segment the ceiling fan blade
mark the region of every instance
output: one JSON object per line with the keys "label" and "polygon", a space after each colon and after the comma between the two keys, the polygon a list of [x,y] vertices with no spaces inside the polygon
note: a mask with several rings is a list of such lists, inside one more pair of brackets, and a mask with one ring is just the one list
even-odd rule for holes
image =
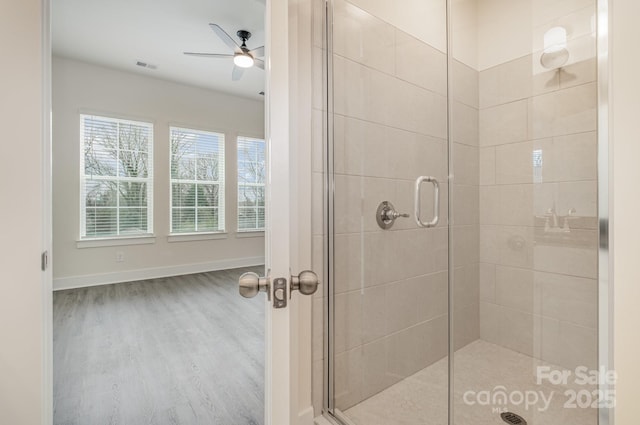
{"label": "ceiling fan blade", "polygon": [[233,58],[234,56],[235,55],[227,54],[222,54],[208,53],[188,52],[184,52],[185,55],[202,57],[223,58]]}
{"label": "ceiling fan blade", "polygon": [[216,24],[210,23],[209,26],[216,34],[232,51],[237,52],[241,51],[240,47],[232,37],[223,30],[220,26]]}
{"label": "ceiling fan blade", "polygon": [[259,59],[254,59],[254,62],[255,66],[259,68],[264,70],[265,68],[265,62],[263,60]]}
{"label": "ceiling fan blade", "polygon": [[255,58],[260,57],[264,57],[265,53],[265,46],[261,46],[250,51],[249,53]]}
{"label": "ceiling fan blade", "polygon": [[241,78],[244,73],[244,68],[239,67],[234,65],[234,67],[232,73],[232,81],[237,81],[241,79]]}

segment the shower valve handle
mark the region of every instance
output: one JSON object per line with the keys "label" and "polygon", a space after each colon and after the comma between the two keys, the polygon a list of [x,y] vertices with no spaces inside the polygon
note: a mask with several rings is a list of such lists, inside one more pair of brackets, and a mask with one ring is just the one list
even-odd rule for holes
{"label": "shower valve handle", "polygon": [[390,229],[393,225],[396,219],[400,217],[407,218],[411,216],[406,213],[400,213],[395,210],[395,208],[391,202],[383,201],[379,206],[376,213],[376,219],[378,224],[380,228],[386,230]]}
{"label": "shower valve handle", "polygon": [[394,219],[396,219],[400,217],[404,218],[408,218],[411,216],[407,213],[399,213],[396,211],[391,212],[386,214],[387,217],[391,216]]}

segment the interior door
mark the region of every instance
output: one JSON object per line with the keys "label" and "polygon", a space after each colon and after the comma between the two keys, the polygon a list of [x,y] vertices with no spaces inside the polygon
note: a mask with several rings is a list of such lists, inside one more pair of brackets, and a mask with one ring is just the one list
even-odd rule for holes
{"label": "interior door", "polygon": [[265,259],[267,275],[263,277],[248,274],[241,278],[240,293],[246,296],[253,296],[262,291],[267,292],[266,303],[266,336],[265,423],[273,425],[299,424],[298,399],[301,393],[309,392],[311,388],[298,388],[298,352],[297,327],[300,317],[296,303],[301,303],[297,296],[292,296],[292,291],[297,291],[302,295],[311,295],[317,289],[318,279],[314,272],[293,269],[296,264],[291,260],[299,256],[292,247],[297,246],[298,228],[294,227],[298,221],[296,216],[298,209],[293,182],[298,181],[297,169],[294,165],[297,157],[291,141],[290,132],[293,111],[290,105],[293,89],[290,79],[290,6],[288,2],[267,0],[266,5],[266,105],[266,133],[267,151]]}
{"label": "interior door", "polygon": [[[286,277],[289,272],[290,245],[289,240],[289,181],[288,88],[287,13],[286,2],[267,1],[266,16],[266,76],[267,80],[266,107],[267,174],[266,189],[266,245],[265,258],[267,274],[271,276]],[[291,362],[292,348],[290,328],[291,322],[291,308],[273,309],[271,302],[272,296],[270,292],[266,301],[266,337],[265,424],[291,424]]]}

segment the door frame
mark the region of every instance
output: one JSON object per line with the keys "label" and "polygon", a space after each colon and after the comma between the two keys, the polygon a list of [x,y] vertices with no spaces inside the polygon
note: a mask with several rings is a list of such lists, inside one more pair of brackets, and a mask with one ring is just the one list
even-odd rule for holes
{"label": "door frame", "polygon": [[[267,221],[265,233],[265,262],[272,276],[290,278],[292,269],[296,273],[310,266],[310,177],[307,172],[311,161],[308,155],[310,143],[301,143],[302,147],[296,147],[290,141],[290,132],[302,137],[306,115],[297,123],[290,115],[296,110],[289,105],[306,100],[306,93],[294,93],[294,83],[288,79],[293,62],[302,55],[291,47],[290,23],[303,22],[292,31],[297,35],[304,31],[308,38],[309,26],[305,19],[310,17],[309,5],[301,0],[266,0],[265,27],[266,48],[265,61],[265,137],[267,148]],[[311,405],[310,350],[303,347],[309,333],[311,299],[294,294],[287,308],[276,310],[265,299],[265,425],[313,424],[313,411]],[[52,92],[51,0],[40,0],[42,9],[42,139],[42,194],[43,200],[42,223],[42,245],[49,257],[49,265],[42,273],[43,301],[43,351],[42,355],[43,385],[41,389],[42,409],[42,424],[49,425],[53,423],[53,324],[52,249],[52,136],[51,132]],[[295,59],[290,62],[290,51]],[[300,201],[298,194],[305,195]]]}

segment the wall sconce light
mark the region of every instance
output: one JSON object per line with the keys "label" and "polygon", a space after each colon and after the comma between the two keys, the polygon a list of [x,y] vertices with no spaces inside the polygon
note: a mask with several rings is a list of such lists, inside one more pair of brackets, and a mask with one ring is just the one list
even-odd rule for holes
{"label": "wall sconce light", "polygon": [[544,50],[539,61],[543,67],[547,69],[555,69],[560,68],[566,64],[569,58],[569,52],[567,49],[567,32],[565,28],[560,26],[549,29],[544,35]]}

